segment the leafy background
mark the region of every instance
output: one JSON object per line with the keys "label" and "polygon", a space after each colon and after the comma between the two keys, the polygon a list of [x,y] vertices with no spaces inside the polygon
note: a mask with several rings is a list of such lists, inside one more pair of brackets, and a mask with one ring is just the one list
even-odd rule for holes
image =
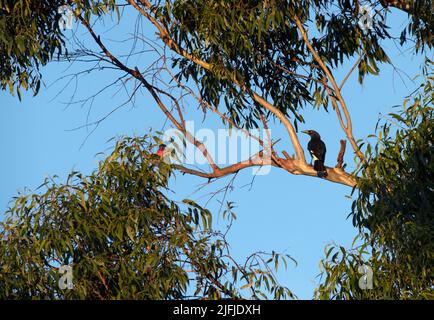
{"label": "leafy background", "polygon": [[[0,160],[0,208],[4,213],[10,199],[26,185],[33,191],[40,185],[45,176],[56,174],[65,180],[71,168],[88,174],[96,167],[98,157],[94,156],[103,149],[110,150],[113,144],[106,142],[115,135],[141,135],[151,127],[164,129],[164,124],[156,113],[149,97],[145,95],[133,106],[126,106],[107,119],[88,137],[93,127],[68,131],[86,123],[88,115],[91,121],[99,119],[125,100],[126,96],[122,94],[112,97],[112,92],[99,97],[89,112],[89,105],[66,105],[77,84],[80,97],[90,96],[106,84],[110,73],[101,73],[71,81],[69,86],[57,95],[64,88],[65,80],[46,88],[42,85],[39,95],[33,99],[31,93],[22,93],[22,103],[5,92],[0,92],[0,127],[2,156]],[[285,251],[298,261],[298,266],[289,265],[289,271],[279,274],[281,282],[290,287],[299,298],[311,298],[317,282],[318,263],[323,256],[326,244],[333,241],[346,247],[350,246],[356,231],[349,220],[345,220],[352,201],[344,197],[350,193],[349,188],[312,179],[286,175],[274,169],[269,176],[258,176],[251,191],[248,187],[238,188],[251,182],[252,176],[250,171],[240,173],[236,182],[237,188],[227,197],[237,203],[236,211],[238,218],[229,235],[234,255],[242,258],[254,251]],[[368,77],[360,88],[356,76],[351,77],[344,92],[352,110],[354,129],[358,137],[365,137],[373,132],[379,114],[385,115],[416,87],[402,72],[412,76],[418,73],[422,59],[401,48],[397,49],[393,41],[388,41],[386,47],[397,69],[387,66],[383,67],[380,77]],[[334,164],[342,136],[334,114],[307,110],[304,115],[309,130],[313,128],[320,132],[328,147],[327,163]],[[192,198],[205,205],[207,189],[198,194],[190,194],[203,179],[178,175],[169,182],[178,199]],[[51,63],[43,68],[44,82],[48,85],[63,75],[80,71],[84,67],[79,63],[70,68],[68,63]],[[128,17],[124,17],[113,32],[111,46],[121,50],[124,45],[116,41],[128,30]],[[214,200],[208,204],[208,208],[215,213],[214,223],[224,228],[225,222],[219,214],[220,204]],[[197,127],[202,126],[217,129],[218,125],[211,119],[201,123],[202,118],[191,115],[189,119],[196,120]],[[392,23],[398,27],[407,19],[405,14],[396,11]],[[279,127],[272,127],[273,135],[284,134]],[[83,29],[65,32],[69,37],[75,32],[83,35]],[[352,65],[347,62],[341,70],[348,70]],[[347,153],[347,162],[352,163],[351,154]],[[307,145],[307,139],[302,136],[302,144]],[[344,74],[338,72],[337,77],[342,79]],[[141,26],[153,30],[149,25]]]}

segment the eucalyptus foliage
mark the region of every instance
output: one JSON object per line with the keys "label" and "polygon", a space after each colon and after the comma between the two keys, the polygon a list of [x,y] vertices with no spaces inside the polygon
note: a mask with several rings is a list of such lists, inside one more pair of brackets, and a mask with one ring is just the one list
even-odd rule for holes
{"label": "eucalyptus foliage", "polygon": [[[0,298],[176,299],[192,297],[215,298],[227,297],[278,298],[294,297],[290,290],[278,284],[271,267],[288,258],[273,252],[269,255],[252,254],[244,264],[237,264],[230,255],[224,233],[212,229],[211,212],[190,200],[180,203],[168,197],[171,168],[148,151],[154,146],[145,139],[121,139],[111,155],[100,163],[99,169],[87,177],[74,171],[65,184],[46,180],[44,193],[21,196],[17,198],[0,230]],[[151,1],[152,11],[139,0],[137,5],[162,23],[178,47],[211,66],[209,71],[176,54],[171,57],[177,80],[184,84],[195,82],[204,101],[220,108],[224,106],[232,122],[253,129],[264,110],[251,96],[256,92],[272,103],[297,124],[304,121],[302,110],[307,104],[328,109],[329,101],[323,82],[324,71],[308,48],[297,25],[298,20],[308,32],[308,40],[328,69],[332,70],[355,58],[361,58],[357,65],[360,83],[369,74],[379,74],[381,64],[391,62],[384,48],[384,40],[398,38],[400,44],[415,43],[414,52],[432,49],[434,24],[433,0],[398,1],[302,0],[298,1],[256,0],[159,0]],[[322,282],[316,293],[319,298],[433,298],[433,292],[433,128],[432,124],[433,80],[431,71],[427,71],[424,89],[404,104],[404,112],[389,115],[392,119],[379,127],[377,143],[366,147],[367,164],[358,171],[357,197],[351,214],[354,224],[360,231],[357,249],[349,251],[334,247],[327,248]],[[114,13],[122,20],[118,7],[126,2],[111,0],[72,0],[68,1],[0,0],[0,87],[21,96],[20,89],[32,89],[36,95],[41,84],[40,68],[54,58],[68,56],[66,36],[59,26],[59,7],[68,3],[76,16],[92,25],[98,18]],[[404,7],[409,19],[397,37],[383,19],[389,3]],[[360,290],[358,268],[366,259],[374,272],[374,290]],[[60,265],[73,265],[74,289],[64,291],[58,287]],[[364,30],[359,24],[361,3],[374,8],[372,29]]]}
{"label": "eucalyptus foliage", "polygon": [[[390,62],[382,46],[382,41],[393,37],[383,19],[387,1],[368,1],[362,2],[345,0],[333,1],[303,0],[299,1],[255,0],[186,0],[164,1],[149,1],[153,6],[155,16],[165,22],[171,36],[177,43],[199,58],[213,64],[212,72],[202,70],[190,61],[180,58],[174,59],[174,64],[180,68],[179,79],[194,79],[200,86],[202,96],[207,101],[219,106],[220,100],[226,105],[233,120],[251,127],[255,126],[260,108],[249,108],[256,104],[247,93],[240,90],[234,83],[235,78],[245,86],[260,92],[286,113],[294,116],[296,121],[304,121],[300,111],[308,103],[314,102],[327,108],[328,101],[323,87],[310,78],[321,78],[321,72],[299,35],[294,22],[296,16],[311,29],[310,42],[330,68],[341,65],[345,59],[364,54],[363,59],[358,66],[360,82],[366,74],[378,74],[379,63]],[[39,69],[56,55],[67,54],[67,46],[64,33],[59,26],[59,7],[67,3],[77,16],[81,15],[86,21],[115,12],[121,19],[119,7],[125,5],[124,1],[108,0],[74,0],[68,1],[0,0],[0,82],[2,90],[8,87],[11,92],[17,91],[20,97],[20,88],[32,88],[36,94],[40,86],[41,76]],[[414,40],[417,50],[432,48],[434,28],[433,0],[412,1],[396,1],[410,6],[407,11],[409,19],[400,36],[400,44]],[[362,30],[359,25],[361,3],[375,8],[372,30]],[[300,66],[308,71],[303,79],[290,72],[300,72]]]}
{"label": "eucalyptus foliage", "polygon": [[98,16],[116,9],[115,0],[93,1],[87,1],[75,0],[71,1],[59,0],[0,0],[0,88],[9,90],[13,95],[15,91],[21,100],[21,88],[32,89],[35,95],[38,93],[41,84],[42,76],[39,69],[53,59],[63,54],[68,55],[64,32],[59,23],[61,16],[60,8],[65,5],[70,5],[71,10],[78,10],[87,20],[92,15]]}
{"label": "eucalyptus foliage", "polygon": [[[434,299],[434,117],[434,64],[429,60],[424,71],[425,81],[419,91],[404,101],[402,112],[390,114],[388,120],[378,128],[378,141],[372,149],[368,146],[366,154],[369,164],[361,169],[357,187],[357,198],[353,204],[352,216],[354,225],[361,231],[360,238],[356,241],[360,246],[348,252],[344,248],[332,246],[326,249],[326,257],[322,263],[324,269],[322,282],[317,292],[319,298],[357,299],[362,298],[393,299]],[[365,264],[369,265],[373,271],[373,290],[361,290],[357,282],[362,276],[358,271],[358,267]]]}
{"label": "eucalyptus foliage", "polygon": [[[231,256],[224,235],[212,228],[212,214],[188,198],[181,203],[169,199],[168,181],[172,175],[170,166],[148,151],[153,145],[145,138],[126,138],[119,141],[114,150],[105,160],[100,162],[98,170],[87,177],[75,171],[70,174],[66,183],[57,183],[53,180],[48,180],[40,187],[45,189],[44,193],[19,196],[7,213],[8,217],[0,226],[0,298],[15,299],[168,299],[240,297],[258,298],[273,297],[278,299],[292,297],[291,291],[279,285],[272,270],[288,258],[277,253],[265,254],[255,253],[243,264],[237,264]],[[62,289],[58,286],[62,276],[59,272],[60,266],[71,266],[73,271],[73,289]],[[232,203],[224,213],[233,220]]]}
{"label": "eucalyptus foliage", "polygon": [[[389,63],[390,61],[383,47],[384,40],[392,37],[382,15],[385,11],[372,0],[365,3],[373,8],[373,22],[371,30],[362,30],[359,23],[361,17],[357,1],[271,1],[248,0],[242,1],[212,0],[182,0],[178,1],[156,1],[154,13],[167,26],[170,36],[177,44],[195,57],[212,64],[212,70],[206,71],[193,61],[183,58],[175,58],[173,65],[179,67],[178,80],[194,80],[200,89],[202,98],[216,106],[223,104],[227,109],[230,116],[236,123],[244,125],[248,128],[257,127],[258,116],[263,110],[251,96],[250,90],[257,92],[297,122],[305,122],[301,113],[302,108],[308,104],[327,107],[329,102],[323,84],[314,80],[326,77],[303,40],[296,24],[297,19],[309,29],[309,40],[317,53],[329,68],[336,68],[352,57],[363,55],[358,67],[360,83],[367,74],[379,74],[379,63]],[[415,1],[414,14],[410,14],[408,29],[404,30],[401,36],[401,44],[407,41],[407,30],[415,37],[417,48],[431,47],[433,43],[433,9],[431,1]],[[427,18],[421,22],[421,16]]]}

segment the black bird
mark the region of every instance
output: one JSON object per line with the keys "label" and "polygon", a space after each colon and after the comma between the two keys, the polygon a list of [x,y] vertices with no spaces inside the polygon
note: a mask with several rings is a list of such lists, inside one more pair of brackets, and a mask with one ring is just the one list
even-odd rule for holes
{"label": "black bird", "polygon": [[322,178],[327,176],[327,171],[324,165],[326,152],[326,147],[325,143],[321,139],[319,133],[313,130],[307,130],[301,132],[308,134],[311,138],[308,144],[308,149],[314,161],[313,169],[317,171],[318,177]]}

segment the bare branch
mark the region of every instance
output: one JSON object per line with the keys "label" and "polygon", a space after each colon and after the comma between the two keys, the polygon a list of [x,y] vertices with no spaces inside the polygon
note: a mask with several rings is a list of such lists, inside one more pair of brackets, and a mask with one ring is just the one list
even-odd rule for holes
{"label": "bare branch", "polygon": [[298,73],[292,71],[275,62],[267,57],[264,58],[269,62],[269,63],[273,65],[277,68],[288,74],[308,80],[309,80],[320,83],[324,85],[324,84],[320,79],[316,79],[312,77],[308,76]]}
{"label": "bare branch", "polygon": [[[352,131],[352,123],[350,115],[344,99],[338,86],[332,74],[319,55],[312,45],[302,24],[297,15],[294,15],[294,19],[298,29],[299,29],[301,35],[309,50],[329,81],[331,82],[336,98],[328,92],[332,100],[337,98],[342,108],[346,121],[346,125],[344,125],[343,121],[340,121],[342,127],[356,154],[362,162],[367,162],[363,154],[360,150],[354,137]],[[336,106],[335,110],[338,112],[339,108],[336,102]]]}
{"label": "bare branch", "polygon": [[[244,84],[239,83],[239,82],[234,76],[231,80],[241,89],[245,92],[249,93],[256,102],[275,115],[284,125],[291,139],[298,161],[305,163],[304,151],[299,142],[295,129],[287,117],[277,108],[262,97],[252,90],[247,88]],[[170,37],[167,29],[145,10],[139,6],[135,0],[126,0],[131,4],[152,23],[156,26],[160,33],[160,37],[166,45],[180,55],[202,67],[207,71],[212,72],[212,66],[211,64],[200,59],[183,49],[172,39]],[[139,1],[150,10],[152,10],[151,4],[146,0],[141,0]]]}
{"label": "bare branch", "polygon": [[366,53],[362,53],[359,57],[355,64],[352,67],[348,73],[343,80],[339,87],[339,90],[343,90],[342,89],[345,83],[356,67],[358,66],[365,54]]}
{"label": "bare branch", "polygon": [[[215,163],[205,146],[186,130],[180,106],[176,98],[172,95],[154,86],[147,81],[137,67],[133,69],[129,68],[113,55],[104,45],[88,23],[81,16],[77,16],[89,32],[110,62],[136,79],[146,88],[156,102],[159,107],[176,128],[180,130],[185,136],[187,140],[200,150],[205,157],[212,168],[212,172],[208,173],[178,165],[173,165],[174,168],[186,173],[206,178],[220,178],[237,172],[248,167],[263,166],[263,151],[259,152],[248,159],[228,166],[220,169]],[[303,175],[317,177],[317,173],[311,166],[306,163],[304,156],[304,152],[300,144],[294,128],[288,118],[277,108],[260,96],[243,85],[239,83],[236,79],[232,79],[236,85],[252,96],[255,101],[275,115],[282,122],[289,134],[295,150],[296,155],[293,159],[284,151],[285,158],[280,158],[272,151],[270,165],[281,168],[290,173],[298,175]],[[144,10],[133,0],[127,0],[149,19],[159,29],[161,38],[169,48],[186,58],[201,66],[206,70],[211,71],[211,65],[193,56],[181,48],[170,38],[166,29],[154,18]],[[328,173],[327,180],[353,187],[356,183],[355,178],[348,174],[341,168],[327,168]],[[166,107],[158,95],[162,94],[171,99],[177,108],[181,120],[177,120]],[[150,3],[145,0],[139,1],[150,9]],[[337,93],[336,86],[333,79],[333,87]],[[263,127],[267,128],[266,121]],[[347,130],[350,132],[350,126]]]}
{"label": "bare branch", "polygon": [[164,68],[170,76],[177,84],[179,86],[190,94],[202,105],[203,105],[216,114],[223,120],[229,122],[232,126],[245,133],[246,135],[251,137],[257,141],[258,141],[261,146],[263,146],[263,140],[258,137],[252,134],[252,133],[245,129],[241,127],[224,114],[217,109],[217,108],[201,98],[194,91],[184,84],[179,81],[173,74],[167,66],[167,65],[164,58]]}
{"label": "bare branch", "polygon": [[337,159],[337,165],[334,167],[339,168],[340,168],[344,169],[345,167],[344,162],[344,158],[346,146],[346,140],[340,140],[340,150]]}

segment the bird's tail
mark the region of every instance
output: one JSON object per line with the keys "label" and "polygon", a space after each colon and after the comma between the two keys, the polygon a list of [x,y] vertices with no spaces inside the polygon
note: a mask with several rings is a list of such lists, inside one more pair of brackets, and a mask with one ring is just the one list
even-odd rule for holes
{"label": "bird's tail", "polygon": [[317,173],[318,177],[323,178],[323,177],[327,177],[327,171],[324,165],[323,161],[319,160],[315,160],[314,163],[314,170],[318,172]]}

